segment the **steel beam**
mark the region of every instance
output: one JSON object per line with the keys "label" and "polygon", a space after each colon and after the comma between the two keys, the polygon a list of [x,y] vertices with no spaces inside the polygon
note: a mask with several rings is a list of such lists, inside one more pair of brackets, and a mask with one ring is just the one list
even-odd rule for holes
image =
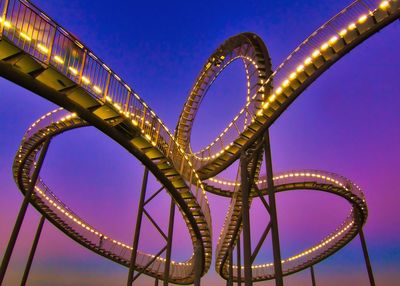
{"label": "steel beam", "polygon": [[314,269],[312,265],[310,268],[310,269],[312,284],[312,286],[316,286],[316,283]]}
{"label": "steel beam", "polygon": [[31,249],[26,266],[24,272],[22,280],[20,285],[23,286],[25,286],[28,278],[31,267],[34,257],[37,247],[40,237],[45,220],[45,216],[41,216],[38,226],[33,243]]}
{"label": "steel beam", "polygon": [[24,199],[22,203],[11,235],[3,258],[2,263],[0,267],[0,285],[2,285],[3,280],[5,276],[12,253],[20,231],[30,200],[34,191],[39,174],[42,166],[50,143],[50,138],[43,143],[37,163],[32,175],[30,184],[27,189],[25,195]]}
{"label": "steel beam", "polygon": [[200,286],[201,284],[201,277],[203,270],[202,260],[203,252],[203,248],[200,240],[199,239],[196,243],[195,251],[194,268],[194,286]]}
{"label": "steel beam", "polygon": [[175,209],[175,203],[171,196],[170,214],[169,217],[168,235],[167,238],[166,259],[165,263],[163,284],[164,286],[168,286],[169,275],[170,271],[171,259],[172,246],[173,238],[174,223]]}
{"label": "steel beam", "polygon": [[241,247],[240,234],[238,235],[237,244],[237,277],[237,285],[240,286],[241,286],[241,253]]}
{"label": "steel beam", "polygon": [[244,286],[251,286],[252,284],[251,252],[250,222],[249,207],[249,193],[250,191],[248,177],[248,172],[247,168],[248,164],[248,160],[244,152],[241,156],[240,164],[241,170],[241,180],[242,202],[242,213],[243,235],[243,253],[244,275]]}
{"label": "steel beam", "polygon": [[281,260],[280,247],[279,237],[278,224],[276,209],[275,193],[274,189],[273,174],[272,162],[270,141],[269,130],[267,130],[264,137],[265,143],[265,148],[264,146],[265,154],[266,165],[267,181],[267,190],[269,198],[270,219],[271,223],[271,227],[272,241],[274,261],[275,282],[277,286],[283,286],[283,280]]}
{"label": "steel beam", "polygon": [[233,286],[233,245],[232,243],[229,249],[229,272],[227,282],[227,286]]}
{"label": "steel beam", "polygon": [[370,283],[371,286],[375,286],[375,281],[371,264],[370,260],[366,243],[364,235],[362,228],[361,227],[359,234],[360,239],[364,256],[365,261],[369,279]]}
{"label": "steel beam", "polygon": [[132,249],[130,265],[129,270],[127,282],[127,286],[131,286],[133,282],[134,272],[139,241],[140,235],[141,226],[143,214],[145,199],[147,186],[149,170],[145,166],[144,172],[141,191],[139,202],[136,224],[133,243],[133,249]]}

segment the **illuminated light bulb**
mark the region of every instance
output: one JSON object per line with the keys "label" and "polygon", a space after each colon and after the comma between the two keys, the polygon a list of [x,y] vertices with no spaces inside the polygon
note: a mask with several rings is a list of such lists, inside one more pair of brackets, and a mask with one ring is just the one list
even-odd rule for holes
{"label": "illuminated light bulb", "polygon": [[290,83],[288,79],[286,79],[283,83],[282,85],[285,87],[289,86]]}
{"label": "illuminated light bulb", "polygon": [[363,15],[358,19],[358,23],[362,24],[363,23],[367,20],[367,15]]}
{"label": "illuminated light bulb", "polygon": [[291,79],[289,80],[294,80],[297,76],[297,74],[298,73],[294,72],[292,73],[291,73],[289,77]]}
{"label": "illuminated light bulb", "polygon": [[271,102],[275,101],[276,97],[276,96],[277,95],[273,94],[269,97],[269,101]]}
{"label": "illuminated light bulb", "polygon": [[20,36],[26,40],[27,41],[31,41],[32,40],[31,37],[30,37],[26,34],[22,32],[20,32]]}
{"label": "illuminated light bulb", "polygon": [[350,23],[352,24],[349,24],[348,28],[349,30],[353,30],[357,28],[356,27],[355,23]]}
{"label": "illuminated light bulb", "polygon": [[336,41],[337,43],[338,37],[336,36],[334,36],[330,38],[329,42],[330,44],[334,44]]}
{"label": "illuminated light bulb", "polygon": [[40,51],[46,54],[49,52],[49,49],[43,45],[42,44],[38,44],[37,46]]}
{"label": "illuminated light bulb", "polygon": [[93,85],[93,90],[97,93],[101,93],[102,91],[99,87],[95,85],[94,87]]}
{"label": "illuminated light bulb", "polygon": [[320,55],[321,55],[320,51],[319,50],[316,50],[312,53],[312,57],[315,58],[319,56]]}
{"label": "illuminated light bulb", "polygon": [[388,1],[384,1],[379,5],[380,9],[385,10],[389,7],[389,2]]}
{"label": "illuminated light bulb", "polygon": [[296,70],[298,73],[303,71],[304,70],[304,66],[303,65],[299,65],[296,69]]}
{"label": "illuminated light bulb", "polygon": [[284,90],[280,87],[278,87],[275,93],[278,95],[282,93],[283,91]]}
{"label": "illuminated light bulb", "polygon": [[53,59],[57,62],[61,64],[64,64],[64,60],[60,57],[58,56],[54,56]]}
{"label": "illuminated light bulb", "polygon": [[257,116],[262,116],[263,114],[263,110],[261,109],[257,112]]}
{"label": "illuminated light bulb", "polygon": [[342,29],[339,33],[340,36],[343,37],[347,34],[347,29]]}
{"label": "illuminated light bulb", "polygon": [[312,63],[312,59],[313,58],[309,57],[305,59],[304,64],[306,65],[310,65]]}
{"label": "illuminated light bulb", "polygon": [[87,77],[83,76],[82,77],[82,82],[85,84],[90,84],[91,83],[89,79]]}
{"label": "illuminated light bulb", "polygon": [[[328,43],[324,43],[321,47],[321,50],[325,51],[325,49],[326,51],[329,47]],[[315,51],[313,54],[313,58],[314,57],[316,57],[320,54],[317,54]],[[316,55],[314,56],[314,53],[316,53]]]}
{"label": "illuminated light bulb", "polygon": [[68,69],[69,69],[72,74],[77,75],[78,73],[78,72],[75,68],[70,66]]}
{"label": "illuminated light bulb", "polygon": [[11,28],[11,26],[12,26],[10,22],[6,21],[5,20],[3,24],[5,28]]}

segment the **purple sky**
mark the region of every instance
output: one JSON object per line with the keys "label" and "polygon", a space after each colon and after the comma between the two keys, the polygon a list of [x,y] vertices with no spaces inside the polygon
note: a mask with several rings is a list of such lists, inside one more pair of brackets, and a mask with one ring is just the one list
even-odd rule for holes
{"label": "purple sky", "polygon": [[[400,196],[397,182],[400,159],[400,120],[399,73],[400,25],[397,21],[368,40],[337,63],[300,96],[272,127],[271,134],[274,168],[276,172],[295,169],[319,169],[335,172],[351,179],[364,189],[369,207],[369,219],[364,229],[378,285],[397,285],[400,280],[400,218],[398,211]],[[246,31],[256,32],[268,45],[274,68],[303,40],[314,30],[347,5],[349,1],[199,1],[139,1],[127,1],[112,5],[108,1],[36,0],[37,5],[86,44],[136,90],[170,128],[174,129],[183,104],[196,76],[210,54],[228,37]],[[53,191],[77,213],[97,228],[129,244],[132,238],[143,168],[136,159],[110,139],[92,127],[67,132],[53,140],[41,175]],[[57,106],[3,79],[0,79],[0,189],[2,194],[0,202],[0,254],[2,258],[22,197],[13,180],[11,170],[13,158],[25,131],[31,123]],[[124,285],[128,269],[102,258],[76,244],[51,225],[46,223],[31,272],[30,285]],[[305,191],[297,191],[277,195],[282,250],[283,256],[288,256],[317,242],[335,227],[347,213],[350,205],[331,195]],[[215,84],[201,106],[193,131],[194,146],[201,148],[221,131],[241,107],[245,99],[245,77],[241,64],[232,64]],[[366,285],[368,281],[358,238],[338,253],[315,267],[318,285]],[[35,209],[30,207],[4,285],[18,285],[39,217]],[[173,259],[186,259],[191,253],[188,233],[181,217],[177,214]],[[210,206],[213,217],[213,240],[217,240],[229,203],[227,199],[209,195]],[[161,220],[165,230],[169,199],[165,193],[148,209]],[[268,218],[256,201],[252,210],[254,241],[261,232]],[[146,222],[147,236],[142,240],[141,249],[152,251],[161,246],[161,240]],[[285,279],[285,285],[311,285],[309,273],[305,271]],[[213,264],[203,280],[204,285],[226,285],[215,273]],[[268,239],[257,261],[271,262],[271,243]],[[150,279],[143,278],[142,284],[152,283]],[[150,191],[157,189],[154,181]],[[269,281],[261,285],[275,285]]]}

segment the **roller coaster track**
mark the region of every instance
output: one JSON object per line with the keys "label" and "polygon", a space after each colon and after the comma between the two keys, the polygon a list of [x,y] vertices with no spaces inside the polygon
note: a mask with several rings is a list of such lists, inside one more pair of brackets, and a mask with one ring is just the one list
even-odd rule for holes
{"label": "roller coaster track", "polygon": [[[218,137],[206,147],[191,155],[193,163],[202,180],[215,176],[239,158],[242,151],[256,141],[307,87],[341,58],[365,40],[386,26],[399,18],[399,1],[363,1],[359,0],[352,3],[319,28],[297,47],[277,69],[266,79],[259,81],[264,83],[251,94],[251,98]],[[218,68],[213,68],[213,60],[225,49],[223,44],[206,62],[185,104],[181,115],[177,133],[179,142],[190,138],[190,131],[198,108],[198,104],[204,96],[204,92],[198,92],[198,87],[209,85],[210,79],[218,75]],[[250,113],[251,119],[250,124],[242,124]],[[179,126],[184,126],[188,132],[180,132]],[[279,83],[269,92],[273,83]],[[264,102],[260,108],[260,98]],[[219,64],[224,65],[224,60]],[[191,114],[188,120],[187,114]]]}
{"label": "roller coaster track", "polygon": [[[5,11],[1,21],[2,36],[0,44],[0,75],[29,90],[71,111],[115,140],[137,158],[150,170],[171,196],[179,207],[188,226],[194,247],[200,243],[201,247],[202,273],[206,273],[209,268],[211,260],[211,220],[207,197],[202,184],[188,157],[180,147],[169,130],[141,98],[116,74],[104,63],[97,58],[91,51],[31,3],[24,1],[7,1],[1,0],[0,6]],[[186,265],[185,274],[174,279],[170,278],[172,283],[193,283],[194,264],[189,261]]]}
{"label": "roller coaster track", "polygon": [[[200,245],[202,276],[209,270],[212,254],[212,239],[211,218],[206,191],[231,198],[231,203],[216,251],[216,270],[224,279],[228,277],[228,249],[236,244],[241,228],[241,182],[214,177],[234,162],[246,151],[254,149],[272,124],[308,86],[337,61],[365,40],[400,17],[400,1],[355,1],[319,28],[293,51],[273,73],[268,52],[262,40],[254,34],[244,33],[228,39],[209,57],[195,82],[180,116],[174,136],[150,107],[115,73],[88,48],[29,1],[17,0],[0,0],[0,33],[0,76],[9,80],[66,109],[58,109],[43,116],[27,130],[15,159],[13,169],[15,179],[20,190],[25,193],[36,165],[37,156],[45,142],[65,131],[90,125],[98,129],[117,142],[143,163],[154,175],[178,206],[187,225],[192,241],[194,251],[188,260],[183,262],[172,261],[168,281],[179,284],[193,284],[195,270],[194,255],[196,247]],[[316,245],[282,261],[284,276],[308,267],[331,255],[349,242],[360,230],[368,215],[364,194],[357,186],[346,178],[328,172],[307,170],[281,173],[273,178],[275,193],[302,189],[328,192],[342,197],[350,203],[352,208],[350,214],[338,228]],[[209,89],[221,72],[235,60],[243,60],[247,78],[247,104],[216,139],[198,152],[192,151],[190,140],[192,127],[200,104]],[[122,265],[129,266],[132,247],[114,239],[90,225],[71,210],[39,178],[30,201],[46,218],[67,235],[85,247]],[[166,260],[138,250],[135,268],[153,277],[163,279]],[[259,177],[262,155],[258,156],[248,167],[254,181],[250,197],[256,197],[255,188],[265,195],[268,188],[265,177]],[[273,263],[252,265],[252,281],[261,281],[275,278]],[[238,280],[237,273],[232,279]]]}
{"label": "roller coaster track", "polygon": [[[132,248],[126,244],[112,238],[93,227],[77,215],[56,196],[44,182],[40,177],[35,188],[35,192],[32,198],[32,204],[56,226],[73,239],[87,248],[107,258],[128,267],[130,262]],[[69,130],[89,126],[86,122],[77,116],[62,109],[57,109],[47,114],[36,122],[29,128],[24,137],[23,142],[18,151],[13,167],[15,179],[20,189],[25,193],[28,188],[31,181],[31,177],[36,164],[36,158],[43,142]],[[159,257],[145,269],[144,267],[154,258],[154,254],[147,254],[139,251],[137,261],[136,269],[142,269],[147,275],[159,278],[162,278],[165,265],[165,259]],[[188,261],[182,262],[171,261],[170,277],[171,281],[182,282],[193,274],[193,256]]]}

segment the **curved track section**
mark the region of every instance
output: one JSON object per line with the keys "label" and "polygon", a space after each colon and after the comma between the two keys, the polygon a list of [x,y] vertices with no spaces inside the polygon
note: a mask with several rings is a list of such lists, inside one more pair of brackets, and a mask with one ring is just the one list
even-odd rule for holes
{"label": "curved track section", "polygon": [[[191,162],[170,131],[142,99],[116,74],[89,49],[41,11],[29,2],[18,0],[0,0],[0,8],[5,11],[0,23],[1,32],[0,51],[0,76],[5,78],[69,110],[113,139],[141,161],[165,187],[181,211],[189,229],[193,245],[201,245],[202,273],[206,273],[209,268],[211,260],[211,218],[206,194],[201,181]],[[188,276],[170,282],[181,283],[192,283],[194,274],[189,272]],[[43,137],[39,138],[35,148],[39,148],[47,133],[44,129]]]}
{"label": "curved track section", "polygon": [[[284,173],[274,177],[275,192],[279,192],[297,190],[313,190],[331,193],[344,198],[351,204],[352,208],[350,214],[337,229],[315,245],[297,254],[282,260],[283,275],[289,275],[307,268],[333,254],[353,239],[366,221],[368,213],[364,195],[360,188],[349,180],[341,176],[335,174],[322,171],[304,170],[306,171],[296,171]],[[227,278],[229,265],[228,258],[228,249],[231,244],[236,245],[236,238],[240,232],[241,192],[235,190],[224,226],[220,235],[216,252],[216,270],[222,277]],[[274,279],[274,270],[273,263],[264,263],[266,264],[252,265],[252,271],[253,281],[260,281]],[[267,187],[265,182],[262,179],[258,186],[263,193],[266,193]],[[234,266],[234,281],[237,281],[237,266]],[[244,275],[242,266],[242,280]]]}
{"label": "curved track section", "polygon": [[[100,255],[125,266],[130,265],[132,247],[120,241],[114,239],[107,234],[103,233],[81,218],[60,200],[40,178],[37,183],[34,194],[31,200],[32,204],[50,221],[63,232],[82,245]],[[13,169],[15,179],[20,190],[25,193],[30,183],[32,174],[36,164],[36,157],[41,148],[43,140],[51,139],[55,136],[72,129],[88,126],[87,122],[61,108],[48,113],[37,121],[29,128],[24,137],[14,162]],[[156,260],[147,267],[145,267],[154,257],[154,255],[138,251],[136,262],[136,269],[143,269],[146,274],[154,277],[163,278],[165,265],[165,259],[161,258]],[[176,283],[190,283],[194,270],[194,257],[192,256],[188,261],[182,262],[171,261],[170,280]]]}
{"label": "curved track section", "polygon": [[208,156],[204,151],[210,149],[217,141],[212,142],[206,147],[198,152],[193,153],[190,145],[191,132],[196,115],[202,101],[206,95],[208,90],[220,74],[227,67],[236,60],[242,60],[246,71],[247,83],[247,97],[246,101],[250,103],[250,97],[253,93],[255,96],[249,105],[239,112],[244,114],[241,121],[236,121],[230,126],[236,128],[239,132],[249,124],[254,113],[261,109],[265,93],[269,93],[271,89],[271,83],[263,88],[264,80],[272,74],[271,60],[266,47],[262,39],[255,34],[251,33],[242,33],[228,39],[220,46],[215,51],[207,60],[198,77],[186,101],[179,119],[176,132],[178,143],[198,160],[205,161],[215,158],[215,154]]}
{"label": "curved track section", "polygon": [[[400,17],[400,5],[398,0],[386,1],[365,1],[357,0],[347,7],[319,28],[292,52],[288,57],[273,73],[264,83],[256,93],[252,95],[250,100],[243,109],[248,111],[250,106],[257,105],[259,98],[259,92],[265,92],[265,99],[261,110],[253,109],[251,113],[245,112],[240,112],[222,133],[213,143],[199,153],[192,156],[192,162],[202,179],[206,179],[215,176],[236,160],[240,155],[241,151],[247,148],[256,141],[307,87],[332,65],[365,40]],[[243,131],[237,128],[237,123],[245,120],[251,114],[250,122]],[[273,80],[276,85],[271,92],[267,93]],[[190,104],[189,100],[185,106]]]}

